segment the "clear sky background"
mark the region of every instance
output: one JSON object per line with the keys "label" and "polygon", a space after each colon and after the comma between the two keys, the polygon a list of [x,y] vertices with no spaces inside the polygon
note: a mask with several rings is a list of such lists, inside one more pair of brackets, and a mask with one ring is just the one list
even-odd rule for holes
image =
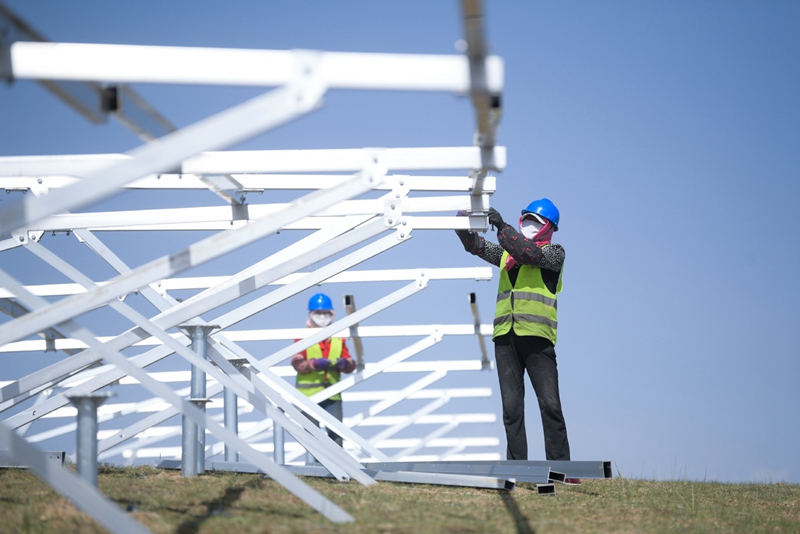
{"label": "clear sky background", "polygon": [[[796,320],[800,317],[798,186],[800,174],[800,3],[789,1],[685,1],[485,1],[489,49],[506,60],[504,112],[497,143],[508,147],[508,167],[500,175],[492,204],[510,221],[533,199],[549,196],[561,209],[561,226],[556,238],[568,250],[563,292],[560,298],[558,356],[565,413],[575,460],[610,460],[623,476],[800,483],[800,369]],[[463,32],[457,1],[347,2],[207,1],[139,2],[6,0],[6,4],[51,41],[345,51],[452,54]],[[449,95],[330,92],[323,110],[237,147],[246,149],[465,146],[471,144],[475,120],[469,100]],[[117,123],[95,127],[30,81],[0,88],[0,155],[118,153],[139,145],[138,138]],[[254,89],[136,86],[137,90],[172,122],[182,127],[260,93]],[[366,267],[479,265],[449,232],[429,232],[409,255],[390,255]],[[471,322],[468,305],[444,309],[432,296],[419,295],[415,317],[397,322]],[[466,291],[477,291],[484,323],[491,321],[496,282],[468,284]],[[531,458],[544,458],[535,402],[528,398]],[[0,265],[25,281],[28,267],[15,252],[0,254]],[[497,378],[483,374],[485,386]],[[282,326],[298,326],[295,317]]]}

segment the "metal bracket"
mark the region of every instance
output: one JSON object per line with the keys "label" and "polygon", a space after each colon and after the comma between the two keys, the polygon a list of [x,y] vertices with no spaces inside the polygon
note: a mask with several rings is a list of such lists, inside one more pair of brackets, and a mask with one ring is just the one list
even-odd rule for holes
{"label": "metal bracket", "polygon": [[[486,233],[489,229],[489,225],[487,216],[489,207],[489,200],[488,195],[482,194],[476,194],[474,191],[470,198],[470,208],[469,213],[470,231]],[[475,182],[473,182],[473,186],[475,186]]]}
{"label": "metal bracket", "polygon": [[11,232],[13,239],[23,245],[27,244],[29,239],[28,236],[28,230],[21,228]]}
{"label": "metal bracket", "polygon": [[[428,276],[424,270],[420,270],[416,279],[416,287],[420,289],[426,288],[428,284],[429,280]],[[434,334],[438,333],[438,329],[434,329]],[[439,334],[439,339],[441,339],[441,334]]]}
{"label": "metal bracket", "polygon": [[294,105],[300,108],[298,112],[305,113],[322,105],[322,96],[328,87],[320,73],[319,67],[322,62],[322,52],[310,50],[294,50],[294,70],[292,80],[287,84],[293,91]]}
{"label": "metal bracket", "polygon": [[[361,339],[357,332],[359,323],[355,323],[349,327],[349,331],[350,337],[353,342],[354,348],[356,355],[356,371],[363,371],[365,367],[363,360],[363,344]],[[355,299],[353,295],[344,295],[343,298],[345,309],[348,316],[356,311]]]}
{"label": "metal bracket", "polygon": [[45,335],[45,351],[43,352],[54,352],[57,350],[55,344],[55,337],[52,335]]}
{"label": "metal bracket", "polygon": [[439,326],[434,326],[431,335],[436,343],[438,343],[442,341],[444,334],[442,330]]}
{"label": "metal bracket", "polygon": [[41,231],[28,231],[28,238],[36,242],[39,242],[44,233],[44,231],[39,230]]}
{"label": "metal bracket", "polygon": [[387,226],[391,227],[397,225],[402,216],[402,201],[408,197],[409,188],[403,179],[395,179],[391,192],[384,196],[384,221]]}
{"label": "metal bracket", "polygon": [[240,197],[240,203],[231,202],[232,213],[232,217],[231,224],[235,221],[246,221],[250,220],[249,211],[249,207],[246,203],[246,198],[243,193]]}
{"label": "metal bracket", "polygon": [[493,364],[488,358],[485,342],[481,333],[481,323],[477,305],[477,300],[476,293],[472,292],[468,295],[474,322],[474,331],[478,339],[480,349],[482,357],[481,360],[481,370],[490,370],[493,368]]}
{"label": "metal bracket", "polygon": [[401,217],[397,223],[395,227],[395,231],[398,241],[404,241],[411,238],[411,234],[413,229],[413,225],[410,218],[405,217]]}

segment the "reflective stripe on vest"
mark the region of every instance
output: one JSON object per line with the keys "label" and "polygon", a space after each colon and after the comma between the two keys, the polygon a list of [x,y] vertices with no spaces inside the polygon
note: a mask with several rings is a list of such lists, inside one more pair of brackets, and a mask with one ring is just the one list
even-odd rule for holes
{"label": "reflective stripe on vest", "polygon": [[[516,281],[516,285],[512,286],[508,272],[501,267],[493,334],[493,338],[508,333],[513,328],[515,334],[522,336],[537,336],[547,338],[555,345],[557,336],[557,295],[549,290],[543,280],[540,268],[521,264]],[[500,264],[504,266],[509,253],[504,251]],[[561,274],[560,272],[556,292],[562,291]]]}
{"label": "reflective stripe on vest", "polygon": [[[331,338],[330,348],[329,353],[327,358],[331,363],[328,369],[316,371],[316,370],[306,374],[297,374],[296,379],[296,388],[309,397],[323,390],[330,385],[337,383],[340,379],[340,372],[334,367],[336,363],[340,358],[342,354],[343,338]],[[306,349],[306,355],[308,360],[323,358],[322,350],[320,344],[316,344]],[[341,393],[331,397],[331,400],[341,400]]]}

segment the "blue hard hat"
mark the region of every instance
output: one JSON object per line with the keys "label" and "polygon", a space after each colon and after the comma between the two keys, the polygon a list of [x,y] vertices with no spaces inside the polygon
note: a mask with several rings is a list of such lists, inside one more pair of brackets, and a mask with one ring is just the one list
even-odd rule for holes
{"label": "blue hard hat", "polygon": [[533,213],[545,218],[552,222],[555,226],[556,232],[558,229],[560,216],[558,208],[547,198],[541,198],[543,199],[533,201],[521,212],[523,216],[529,213]]}
{"label": "blue hard hat", "polygon": [[319,293],[312,296],[309,301],[308,306],[309,311],[316,311],[325,310],[332,311],[333,307],[331,299],[326,295],[322,293]]}

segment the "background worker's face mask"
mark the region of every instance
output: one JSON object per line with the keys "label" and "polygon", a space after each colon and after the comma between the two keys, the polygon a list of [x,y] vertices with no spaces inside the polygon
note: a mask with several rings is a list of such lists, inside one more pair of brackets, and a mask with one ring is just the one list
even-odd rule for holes
{"label": "background worker's face mask", "polygon": [[314,326],[322,328],[329,326],[332,322],[333,318],[333,314],[328,311],[315,311],[310,313],[310,319]]}
{"label": "background worker's face mask", "polygon": [[519,225],[521,234],[527,239],[533,239],[545,225],[545,222],[539,217],[534,214],[527,214],[521,218]]}

